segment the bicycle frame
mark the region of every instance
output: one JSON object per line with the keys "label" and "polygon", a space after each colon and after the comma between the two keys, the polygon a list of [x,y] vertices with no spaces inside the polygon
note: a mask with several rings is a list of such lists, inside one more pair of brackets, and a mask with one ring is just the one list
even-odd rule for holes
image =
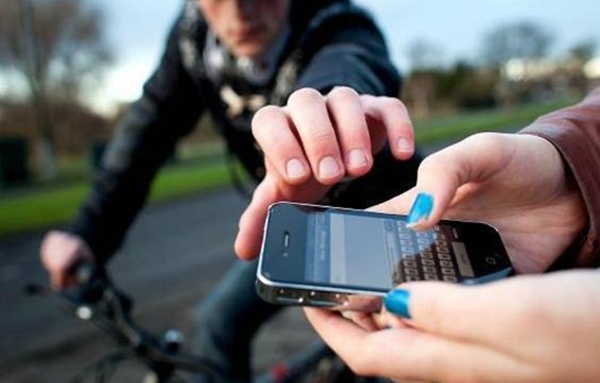
{"label": "bicycle frame", "polygon": [[[133,300],[114,285],[103,267],[80,268],[77,273],[80,284],[76,289],[58,293],[48,287],[35,284],[26,285],[26,293],[49,296],[71,315],[94,324],[108,335],[122,348],[121,352],[108,355],[79,372],[83,379],[74,378],[75,382],[84,380],[87,373],[99,367],[97,382],[106,382],[118,363],[127,359],[134,359],[143,363],[153,375],[155,383],[165,383],[173,380],[177,372],[186,372],[206,377],[207,382],[217,381],[221,371],[207,359],[181,351],[181,337],[176,330],[170,330],[159,336],[143,329],[132,319]],[[321,341],[316,341],[292,357],[279,363],[254,380],[259,383],[292,383],[324,359],[331,357],[337,359],[331,349]]]}
{"label": "bicycle frame", "polygon": [[177,370],[200,374],[210,377],[218,376],[219,369],[203,358],[180,351],[180,344],[169,330],[161,338],[137,325],[132,318],[133,300],[115,286],[102,267],[95,267],[86,281],[83,281],[77,289],[64,292],[56,292],[47,287],[31,284],[26,287],[26,293],[44,295],[52,298],[66,311],[79,319],[91,322],[107,334],[120,346],[126,349],[131,356],[145,364],[148,369],[153,372],[158,383],[168,382]]}

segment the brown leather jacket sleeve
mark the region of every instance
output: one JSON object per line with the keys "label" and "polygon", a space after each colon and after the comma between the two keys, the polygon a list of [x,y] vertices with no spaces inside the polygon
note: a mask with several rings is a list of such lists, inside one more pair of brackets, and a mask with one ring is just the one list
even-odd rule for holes
{"label": "brown leather jacket sleeve", "polygon": [[571,252],[561,259],[560,267],[600,267],[600,122],[600,87],[598,87],[581,102],[573,106],[559,110],[539,118],[531,125],[521,131],[521,133],[533,134],[549,140],[559,150],[566,164],[571,171],[583,197],[589,217],[589,226],[580,243],[574,244]]}

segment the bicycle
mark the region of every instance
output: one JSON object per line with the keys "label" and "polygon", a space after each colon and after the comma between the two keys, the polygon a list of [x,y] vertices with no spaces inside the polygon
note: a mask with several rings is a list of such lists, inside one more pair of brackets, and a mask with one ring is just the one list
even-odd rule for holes
{"label": "bicycle", "polygon": [[[123,362],[133,360],[142,363],[148,370],[143,383],[157,383],[197,381],[215,382],[219,380],[219,368],[200,356],[185,352],[182,348],[183,336],[178,330],[170,329],[159,335],[146,330],[137,324],[132,317],[134,301],[114,284],[104,268],[99,266],[91,267],[79,267],[77,272],[79,283],[77,288],[61,292],[55,291],[44,285],[30,284],[26,286],[25,292],[30,295],[41,295],[50,297],[71,315],[81,320],[91,322],[107,334],[119,347],[98,360],[91,363],[78,372],[72,379],[73,383],[83,382],[92,377],[97,382],[108,382]],[[253,380],[258,383],[329,382],[372,382],[372,379],[354,376],[344,363],[322,341],[316,341],[288,358],[281,361]],[[193,376],[187,378],[184,373]]]}

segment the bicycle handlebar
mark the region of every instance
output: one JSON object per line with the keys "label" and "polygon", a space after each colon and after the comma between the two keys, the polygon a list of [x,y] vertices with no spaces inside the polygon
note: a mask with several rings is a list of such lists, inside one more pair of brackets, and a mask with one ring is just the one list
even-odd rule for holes
{"label": "bicycle handlebar", "polygon": [[90,321],[109,335],[120,345],[130,349],[162,380],[166,381],[177,370],[201,374],[210,377],[217,376],[218,368],[203,358],[181,352],[180,347],[181,343],[177,338],[171,336],[174,330],[168,330],[161,338],[137,325],[131,317],[131,313],[133,306],[133,300],[114,285],[102,266],[86,264],[76,265],[76,271],[78,286],[64,291],[55,291],[47,286],[36,284],[28,284],[25,288],[25,293],[32,295],[42,295],[51,297],[64,309],[72,315],[82,320]]}

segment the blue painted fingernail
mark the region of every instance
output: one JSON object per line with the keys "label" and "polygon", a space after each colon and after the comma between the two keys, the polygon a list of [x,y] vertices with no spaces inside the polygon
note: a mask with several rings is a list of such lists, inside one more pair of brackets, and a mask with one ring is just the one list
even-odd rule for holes
{"label": "blue painted fingernail", "polygon": [[385,308],[390,312],[407,319],[411,318],[409,311],[409,303],[410,293],[406,290],[396,289],[391,291],[385,296],[384,301]]}
{"label": "blue painted fingernail", "polygon": [[433,208],[433,198],[430,194],[424,193],[419,193],[416,198],[413,204],[407,219],[407,224],[410,225],[416,224],[420,221],[428,218]]}

